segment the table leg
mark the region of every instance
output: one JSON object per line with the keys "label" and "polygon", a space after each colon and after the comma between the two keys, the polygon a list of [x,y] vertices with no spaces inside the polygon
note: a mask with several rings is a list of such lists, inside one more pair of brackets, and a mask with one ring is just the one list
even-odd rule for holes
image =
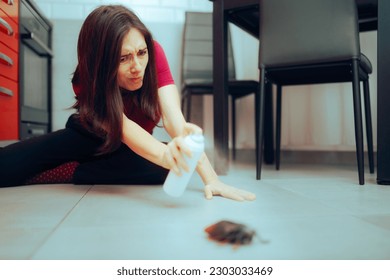
{"label": "table leg", "polygon": [[227,56],[227,18],[224,7],[224,1],[213,1],[213,67],[214,91],[213,105],[214,111],[214,167],[217,174],[222,175],[227,174],[228,164],[228,107],[227,86],[228,73]]}

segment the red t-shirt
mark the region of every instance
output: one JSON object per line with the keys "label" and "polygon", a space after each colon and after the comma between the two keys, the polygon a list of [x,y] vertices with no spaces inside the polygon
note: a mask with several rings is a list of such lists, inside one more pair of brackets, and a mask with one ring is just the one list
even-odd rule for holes
{"label": "red t-shirt", "polygon": [[158,83],[158,88],[160,88],[167,85],[174,84],[174,82],[170,69],[166,56],[162,47],[157,41],[154,41],[155,54],[156,60],[156,64]]}
{"label": "red t-shirt", "polygon": [[[168,62],[163,49],[161,45],[156,41],[154,41],[155,59],[156,63],[157,77],[158,88],[160,88],[167,85],[174,84],[174,82],[169,66]],[[126,104],[124,101],[124,110],[127,117],[138,124],[144,129],[151,134],[156,124],[151,120],[143,113],[139,107],[132,106],[131,104]],[[80,94],[80,90],[77,84],[73,84],[73,89],[76,95]]]}

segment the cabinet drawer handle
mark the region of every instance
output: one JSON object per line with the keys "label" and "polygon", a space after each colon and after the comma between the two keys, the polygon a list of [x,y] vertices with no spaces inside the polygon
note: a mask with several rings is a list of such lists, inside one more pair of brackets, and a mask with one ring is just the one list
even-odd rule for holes
{"label": "cabinet drawer handle", "polygon": [[4,61],[5,62],[10,66],[13,66],[13,62],[11,58],[6,55],[2,53],[0,53],[0,60]]}
{"label": "cabinet drawer handle", "polygon": [[9,89],[2,87],[0,87],[0,93],[10,96],[13,96],[13,92]]}
{"label": "cabinet drawer handle", "polygon": [[12,28],[4,19],[0,18],[0,25],[4,26],[7,30],[8,33],[7,33],[9,36],[13,36],[14,32]]}

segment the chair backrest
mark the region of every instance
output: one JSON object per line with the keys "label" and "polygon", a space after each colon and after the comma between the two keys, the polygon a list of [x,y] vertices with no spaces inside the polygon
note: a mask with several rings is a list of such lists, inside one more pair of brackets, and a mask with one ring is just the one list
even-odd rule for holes
{"label": "chair backrest", "polygon": [[360,57],[360,51],[357,10],[355,0],[260,0],[259,10],[260,16],[260,43],[259,64],[260,68],[269,67],[299,65],[319,63],[331,61],[341,61]]}
{"label": "chair backrest", "polygon": [[[185,23],[183,35],[182,69],[182,84],[197,82],[204,83],[209,83],[213,81],[213,30],[212,13],[198,12],[186,12],[185,17]],[[228,51],[229,79],[235,79],[235,72],[233,54],[231,43],[230,34],[228,36]]]}

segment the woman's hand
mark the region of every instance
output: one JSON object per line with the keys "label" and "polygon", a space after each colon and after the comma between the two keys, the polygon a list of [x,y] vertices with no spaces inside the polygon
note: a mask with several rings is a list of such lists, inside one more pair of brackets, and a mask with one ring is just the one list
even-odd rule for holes
{"label": "woman's hand", "polygon": [[186,136],[192,134],[201,134],[203,133],[202,129],[198,126],[192,123],[186,122],[184,125],[182,136]]}
{"label": "woman's hand", "polygon": [[201,134],[203,130],[194,124],[190,123],[185,123],[182,135],[174,138],[168,143],[166,149],[163,154],[163,164],[165,168],[173,170],[177,175],[181,175],[180,168],[188,172],[189,170],[188,166],[184,158],[184,155],[191,157],[192,155],[191,151],[184,141],[184,136],[191,134]]}
{"label": "woman's hand", "polygon": [[162,158],[163,166],[168,169],[173,170],[177,175],[181,175],[180,169],[183,169],[188,172],[189,168],[184,158],[184,154],[190,157],[191,155],[191,151],[185,143],[183,137],[179,136],[172,139],[167,145]]}
{"label": "woman's hand", "polygon": [[252,201],[256,199],[256,195],[250,192],[233,187],[226,184],[225,184],[218,179],[217,180],[213,180],[213,181],[206,185],[204,190],[206,199],[212,199],[212,197],[218,195],[227,198],[239,201],[242,201],[247,200]]}

